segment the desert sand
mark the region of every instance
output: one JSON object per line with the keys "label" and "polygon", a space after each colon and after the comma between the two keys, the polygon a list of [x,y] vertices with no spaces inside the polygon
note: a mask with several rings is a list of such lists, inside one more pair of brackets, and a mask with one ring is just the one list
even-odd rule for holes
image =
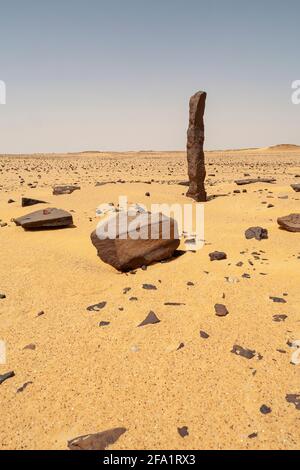
{"label": "desert sand", "polygon": [[[187,179],[186,154],[182,152],[127,152],[121,153],[89,152],[66,154],[0,156],[0,220],[8,225],[0,227],[1,258],[0,292],[7,297],[0,299],[0,338],[7,343],[7,363],[0,366],[0,375],[12,370],[16,375],[0,384],[0,449],[67,449],[67,441],[78,436],[118,427],[126,427],[126,431],[110,449],[298,449],[300,444],[300,401],[288,402],[287,395],[300,395],[300,365],[291,365],[292,348],[287,344],[300,339],[300,234],[279,230],[276,217],[300,211],[300,195],[292,190],[289,184],[300,182],[300,148],[283,147],[221,152],[206,152],[206,188],[208,195],[223,195],[205,203],[205,246],[195,253],[189,252],[166,263],[157,263],[131,273],[120,273],[99,259],[89,237],[98,222],[95,211],[99,203],[118,202],[119,195],[127,195],[129,201],[141,203],[192,203],[185,195],[186,187],[177,184]],[[21,207],[21,196],[37,198],[48,202],[48,206],[72,211],[75,227],[56,230],[29,232],[17,226],[10,220],[46,206]],[[245,239],[246,228],[257,225],[267,228],[269,236],[266,240]],[[52,185],[63,183],[80,185],[80,190],[68,195],[52,196]],[[276,178],[275,184],[259,183],[238,187],[233,180],[245,178],[245,174],[252,178],[263,177]],[[255,351],[255,356],[249,359],[231,353],[234,344]],[[154,311],[161,323],[137,328],[150,311]],[[209,253],[218,250],[227,253],[227,260],[210,261]],[[216,316],[214,307],[216,303],[224,304],[230,313],[223,317]],[[105,307],[99,311],[88,311],[87,306],[106,301]],[[144,283],[156,285],[156,290],[143,290]],[[177,431],[185,425],[188,429],[185,438]],[[274,321],[276,315],[286,315],[285,321]],[[272,301],[271,296],[283,299],[285,303]],[[165,305],[169,301],[182,305]],[[110,322],[105,326],[99,326],[99,322]]]}

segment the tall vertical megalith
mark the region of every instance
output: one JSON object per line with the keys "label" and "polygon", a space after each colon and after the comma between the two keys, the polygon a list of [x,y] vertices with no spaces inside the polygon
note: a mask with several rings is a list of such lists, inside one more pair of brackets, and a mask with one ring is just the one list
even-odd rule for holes
{"label": "tall vertical megalith", "polygon": [[189,125],[187,133],[187,157],[188,165],[189,187],[187,194],[187,196],[192,198],[199,202],[203,202],[206,201],[206,193],[204,183],[206,174],[205,167],[203,146],[204,142],[204,116],[206,97],[206,92],[199,91],[190,98],[189,109]]}

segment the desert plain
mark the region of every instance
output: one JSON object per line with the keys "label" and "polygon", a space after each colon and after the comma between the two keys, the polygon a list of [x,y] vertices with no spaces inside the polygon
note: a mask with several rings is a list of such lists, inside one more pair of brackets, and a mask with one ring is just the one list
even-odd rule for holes
{"label": "desert plain", "polygon": [[[187,179],[186,152],[88,152],[64,154],[0,155],[0,295],[0,339],[6,343],[6,363],[0,365],[0,375],[13,370],[15,375],[0,385],[0,449],[66,449],[68,441],[78,436],[121,427],[126,430],[109,449],[300,449],[300,365],[291,364],[292,343],[300,339],[300,234],[278,229],[277,217],[299,212],[300,195],[289,186],[300,181],[300,148],[286,145],[272,148],[206,152],[206,187],[208,196],[218,196],[205,203],[205,243],[202,249],[128,273],[120,273],[99,259],[89,237],[99,221],[95,209],[102,203],[118,203],[119,195],[126,195],[129,202],[149,205],[153,203],[194,203],[184,195],[187,188],[179,183]],[[26,231],[15,225],[12,219],[45,207],[58,207],[72,213],[75,226],[58,230]],[[268,229],[268,240],[245,239],[245,230],[252,226],[260,226]],[[65,195],[52,195],[52,187],[57,184],[78,184],[81,189]],[[276,178],[274,183],[258,183],[237,187],[234,180],[248,178]],[[30,207],[21,207],[22,195],[48,202]],[[150,311],[154,311],[161,322],[138,328]],[[224,251],[228,258],[210,262],[209,252]],[[226,316],[216,316],[214,304],[224,304],[229,312]],[[235,345],[253,352],[252,358],[233,353]],[[90,311],[89,306],[106,302],[103,308]],[[150,284],[156,288],[144,289],[143,284]]]}

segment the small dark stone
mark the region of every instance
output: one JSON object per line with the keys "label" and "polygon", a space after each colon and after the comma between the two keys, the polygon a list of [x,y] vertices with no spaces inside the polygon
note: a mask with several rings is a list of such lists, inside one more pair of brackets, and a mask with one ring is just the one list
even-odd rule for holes
{"label": "small dark stone", "polygon": [[40,311],[39,313],[38,311],[37,317],[44,315],[46,313],[44,311]]}
{"label": "small dark stone", "polygon": [[0,293],[0,299],[5,299],[6,297],[6,295],[2,293]]}
{"label": "small dark stone", "polygon": [[258,435],[259,434],[255,432],[249,435],[248,436],[249,439],[252,439],[257,437]]}
{"label": "small dark stone", "polygon": [[296,409],[299,410],[300,410],[300,394],[287,394],[286,396],[286,400],[289,404],[290,403],[294,404]]}
{"label": "small dark stone", "polygon": [[209,338],[209,334],[208,334],[204,331],[200,330],[200,337],[204,339],[208,339]]}
{"label": "small dark stone", "polygon": [[36,349],[36,345],[32,343],[27,345],[22,349],[27,350],[34,350]]}
{"label": "small dark stone", "polygon": [[143,284],[142,288],[148,290],[157,290],[157,287],[155,285],[149,284]]}
{"label": "small dark stone", "polygon": [[285,318],[288,318],[287,315],[281,314],[283,315],[277,314],[279,315],[274,315],[273,317],[273,321],[276,322],[283,322],[287,319]]}
{"label": "small dark stone", "polygon": [[229,313],[225,305],[221,304],[215,304],[214,309],[215,307],[215,312],[217,316],[223,317],[229,314]]}
{"label": "small dark stone", "polygon": [[23,392],[26,388],[26,387],[34,382],[31,381],[27,381],[29,382],[24,383],[22,387],[21,385],[21,387],[17,389],[17,393]]}
{"label": "small dark stone", "polygon": [[146,192],[145,195],[145,196],[150,197],[150,192]]}
{"label": "small dark stone", "polygon": [[227,257],[226,253],[217,251],[214,252],[210,253],[209,252],[210,261],[219,260],[223,260],[227,258]]}
{"label": "small dark stone", "polygon": [[243,358],[251,359],[255,356],[256,352],[255,350],[246,349],[238,345],[234,345],[231,351],[233,353],[240,356],[245,357]]}
{"label": "small dark stone", "polygon": [[153,311],[150,311],[146,318],[137,326],[140,327],[150,324],[155,324],[160,322],[160,321],[156,315]]}
{"label": "small dark stone", "polygon": [[266,405],[265,404],[260,407],[260,412],[265,415],[271,413],[272,411],[272,409]]}
{"label": "small dark stone", "polygon": [[125,294],[131,290],[131,287],[125,287],[123,290],[123,294]]}
{"label": "small dark stone", "polygon": [[177,306],[186,305],[185,303],[173,302],[165,302],[164,305],[169,306]]}
{"label": "small dark stone", "polygon": [[105,307],[107,303],[108,302],[104,301],[102,302],[101,302],[97,304],[92,305],[88,307],[87,308],[88,311],[99,311]]}
{"label": "small dark stone", "polygon": [[9,371],[11,372],[8,372],[4,374],[0,375],[0,385],[5,381],[10,378],[14,377],[15,375],[14,371]]}
{"label": "small dark stone", "polygon": [[21,203],[22,207],[26,207],[38,204],[43,204],[47,202],[35,199],[30,198],[22,197],[22,199]]}
{"label": "small dark stone", "polygon": [[261,227],[250,227],[245,231],[245,235],[246,239],[250,239],[254,238],[257,240],[268,239],[268,230]]}
{"label": "small dark stone", "polygon": [[286,303],[286,300],[282,298],[276,297],[269,296],[271,297],[269,297],[270,299],[271,300],[276,303]]}
{"label": "small dark stone", "polygon": [[190,281],[188,281],[187,284],[189,286],[194,286],[194,283]]}
{"label": "small dark stone", "polygon": [[177,428],[177,430],[180,436],[183,438],[189,435],[188,428],[187,426],[184,426],[180,428]]}
{"label": "small dark stone", "polygon": [[105,321],[101,321],[99,324],[100,327],[108,326],[110,323],[111,322]]}
{"label": "small dark stone", "polygon": [[133,296],[128,299],[131,301],[137,301],[138,299],[139,298]]}

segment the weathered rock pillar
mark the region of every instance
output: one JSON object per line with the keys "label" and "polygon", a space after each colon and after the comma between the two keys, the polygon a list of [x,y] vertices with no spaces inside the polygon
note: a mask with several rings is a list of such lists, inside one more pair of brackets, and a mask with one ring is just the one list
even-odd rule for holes
{"label": "weathered rock pillar", "polygon": [[206,97],[206,92],[199,91],[190,98],[189,107],[189,127],[187,133],[187,154],[189,183],[189,189],[186,196],[193,198],[198,202],[203,202],[207,200],[204,184],[206,173],[204,160],[205,160],[203,148],[204,140],[204,116]]}

